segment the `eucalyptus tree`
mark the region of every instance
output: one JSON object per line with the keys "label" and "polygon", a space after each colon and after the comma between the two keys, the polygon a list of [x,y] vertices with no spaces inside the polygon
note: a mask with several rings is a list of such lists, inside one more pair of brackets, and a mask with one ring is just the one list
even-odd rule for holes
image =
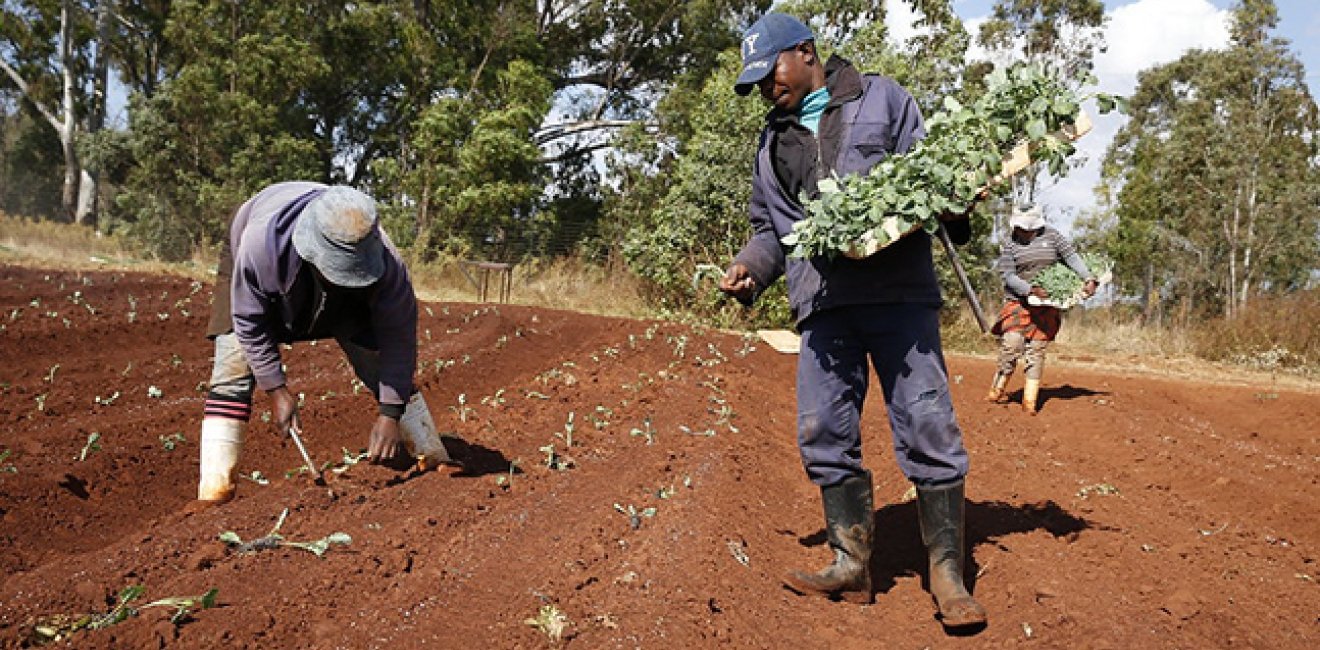
{"label": "eucalyptus tree", "polygon": [[1119,263],[1120,278],[1149,296],[1178,301],[1188,316],[1211,308],[1232,317],[1247,306],[1253,293],[1286,291],[1305,286],[1320,264],[1320,175],[1317,165],[1317,106],[1305,82],[1304,68],[1285,40],[1269,35],[1278,23],[1277,10],[1272,0],[1244,0],[1234,10],[1230,45],[1226,50],[1192,51],[1177,60],[1142,72],[1132,103],[1132,120],[1121,130],[1106,155],[1105,179],[1116,202],[1104,239]]}
{"label": "eucalyptus tree", "polygon": [[95,120],[104,115],[104,83],[98,96],[94,91],[93,72],[103,69],[92,59],[103,59],[91,43],[94,24],[90,16],[96,7],[73,0],[16,0],[0,4],[0,73],[0,92],[8,90],[22,98],[23,104],[54,130],[58,137],[63,161],[63,177],[61,209],[65,218],[83,223],[93,218],[94,181],[83,169],[76,149],[79,133],[87,129],[86,119],[89,111]]}

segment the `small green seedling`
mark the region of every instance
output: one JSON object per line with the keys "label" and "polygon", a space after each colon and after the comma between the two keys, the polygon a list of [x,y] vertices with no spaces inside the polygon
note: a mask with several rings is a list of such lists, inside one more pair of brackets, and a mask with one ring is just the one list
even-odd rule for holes
{"label": "small green seedling", "polygon": [[284,470],[284,479],[292,479],[306,473],[313,471],[313,470],[305,465],[301,465],[295,468]]}
{"label": "small green seedling", "polygon": [[1115,486],[1109,483],[1100,483],[1094,485],[1086,486],[1078,490],[1077,496],[1084,499],[1091,495],[1116,495],[1120,494],[1119,489]]}
{"label": "small green seedling", "polygon": [[735,355],[742,359],[752,352],[756,350],[754,343],[758,340],[758,336],[754,333],[749,332],[742,335],[741,339],[742,345],[735,353]]}
{"label": "small green seedling", "polygon": [[457,398],[457,406],[450,406],[449,409],[456,412],[461,422],[467,422],[467,417],[469,413],[475,413],[475,409],[473,409],[467,405],[465,393],[460,393]]}
{"label": "small green seedling", "polygon": [[12,453],[12,450],[7,449],[0,452],[0,474],[11,473],[9,474],[17,473],[17,468],[13,463],[7,462]]}
{"label": "small green seedling", "polygon": [[568,618],[552,604],[546,604],[541,607],[536,617],[524,619],[525,624],[536,628],[546,635],[553,643],[561,640],[570,623]]}
{"label": "small green seedling", "polygon": [[573,445],[573,434],[575,427],[574,423],[575,413],[571,410],[568,414],[566,423],[562,432],[556,432],[554,435],[564,440],[566,448],[571,448]]}
{"label": "small green seedling", "polygon": [[667,337],[667,341],[674,345],[673,355],[679,358],[684,358],[688,341],[687,335],[680,335],[676,336]]}
{"label": "small green seedling", "polygon": [[655,443],[655,432],[652,426],[650,418],[644,419],[643,428],[634,428],[630,431],[630,435],[636,437],[640,436],[645,437],[647,446]]}
{"label": "small green seedling", "polygon": [[219,540],[232,547],[239,553],[245,553],[284,547],[298,548],[312,553],[318,557],[323,557],[333,544],[348,545],[352,542],[351,536],[343,532],[335,532],[323,538],[308,542],[288,541],[279,532],[288,515],[288,509],[284,508],[271,531],[264,536],[245,543],[234,531],[224,531],[218,536]]}
{"label": "small green seedling", "polygon": [[643,517],[650,518],[655,516],[657,512],[656,507],[648,507],[639,511],[634,506],[630,504],[626,508],[618,503],[613,504],[615,509],[629,518],[630,527],[634,530],[640,529]]}
{"label": "small green seedling", "polygon": [[130,585],[121,591],[116,605],[107,612],[77,616],[58,615],[40,620],[32,627],[32,641],[39,645],[63,640],[79,630],[98,630],[112,626],[139,614],[141,610],[154,607],[171,607],[175,611],[170,619],[171,623],[178,625],[188,620],[195,609],[208,609],[215,606],[218,590],[213,588],[200,595],[195,596],[162,598],[134,608],[131,603],[141,597],[145,590],[141,585]]}
{"label": "small green seedling", "polygon": [[575,466],[575,461],[571,458],[565,455],[559,454],[555,451],[555,445],[552,443],[538,449],[546,455],[545,463],[547,467],[558,471],[563,471],[571,468]]}
{"label": "small green seedling", "polygon": [[520,461],[516,459],[511,461],[510,460],[509,468],[506,474],[500,474],[495,478],[496,485],[506,490],[511,487],[513,475],[517,470],[517,466]]}
{"label": "small green seedling", "polygon": [[36,402],[38,412],[39,411],[44,411],[45,403],[48,397],[48,393],[44,393],[34,397],[34,401]]}
{"label": "small green seedling", "polygon": [[179,445],[187,441],[182,432],[176,432],[171,434],[158,436],[163,448],[167,451],[172,451]]}
{"label": "small green seedling", "polygon": [[92,454],[101,450],[99,443],[102,435],[97,432],[92,432],[88,437],[84,446],[81,450],[78,457],[79,462],[83,462]]}
{"label": "small green seedling", "polygon": [[260,485],[264,486],[269,484],[269,480],[263,473],[258,470],[254,470],[248,475],[239,475],[243,478]]}
{"label": "small green seedling", "polygon": [[610,424],[610,419],[613,415],[613,410],[603,405],[597,405],[595,408],[595,415],[591,416],[594,427],[598,430],[603,429]]}
{"label": "small green seedling", "polygon": [[750,566],[750,558],[744,550],[745,544],[730,540],[726,542],[726,546],[735,560],[744,566]]}
{"label": "small green seedling", "polygon": [[155,385],[150,385],[147,390],[147,394],[149,398],[158,399],[163,397],[163,391]]}
{"label": "small green seedling", "polygon": [[174,612],[169,621],[176,625],[188,620],[191,616],[192,610],[197,609],[209,609],[215,606],[218,589],[213,588],[200,595],[185,597],[170,597],[157,600],[143,605],[142,609],[153,607],[166,607],[173,608]]}
{"label": "small green seedling", "polygon": [[366,451],[356,454],[351,453],[347,448],[341,447],[342,453],[342,461],[329,469],[336,474],[341,474],[345,472],[353,466],[365,460],[370,455]]}

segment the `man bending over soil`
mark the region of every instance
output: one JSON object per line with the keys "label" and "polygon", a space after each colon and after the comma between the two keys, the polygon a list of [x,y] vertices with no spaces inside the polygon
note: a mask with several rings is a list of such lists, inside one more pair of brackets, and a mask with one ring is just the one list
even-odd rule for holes
{"label": "man bending over soil", "polygon": [[252,405],[254,388],[259,387],[270,395],[277,428],[282,434],[301,432],[297,400],[288,387],[278,345],[285,343],[335,338],[357,376],[375,395],[379,411],[368,441],[368,459],[375,463],[395,457],[402,443],[423,467],[450,461],[422,396],[414,390],[412,380],[416,364],[417,304],[405,263],[378,224],[375,200],[354,188],[306,182],[285,182],[268,186],[244,203],[232,217],[229,237],[223,244],[208,335],[215,343],[214,363],[202,423],[198,501],[220,504],[234,498],[236,467]]}

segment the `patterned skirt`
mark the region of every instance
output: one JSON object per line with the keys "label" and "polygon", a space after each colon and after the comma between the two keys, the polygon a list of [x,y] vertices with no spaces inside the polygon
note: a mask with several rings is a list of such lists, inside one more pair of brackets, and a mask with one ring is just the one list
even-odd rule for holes
{"label": "patterned skirt", "polygon": [[1029,341],[1039,340],[1050,341],[1054,340],[1061,326],[1061,312],[1058,308],[1049,306],[1030,306],[1015,300],[1005,302],[991,331],[996,336],[1011,332],[1018,332]]}

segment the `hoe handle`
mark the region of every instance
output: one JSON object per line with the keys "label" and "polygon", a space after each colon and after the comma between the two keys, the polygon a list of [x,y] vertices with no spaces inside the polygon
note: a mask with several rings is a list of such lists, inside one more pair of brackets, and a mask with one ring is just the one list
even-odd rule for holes
{"label": "hoe handle", "polygon": [[987,333],[990,328],[986,317],[975,292],[961,264],[960,258],[942,223],[938,230],[939,238],[951,262],[964,294],[976,318],[982,333]]}

